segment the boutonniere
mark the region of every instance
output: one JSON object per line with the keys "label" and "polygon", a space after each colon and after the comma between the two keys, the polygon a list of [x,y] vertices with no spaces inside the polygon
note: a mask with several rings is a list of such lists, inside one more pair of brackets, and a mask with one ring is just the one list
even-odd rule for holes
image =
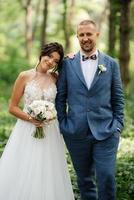
{"label": "boutonniere", "polygon": [[98,64],[99,71],[98,75],[99,74],[103,72],[106,72],[107,70],[107,68],[102,64],[100,64],[99,66]]}

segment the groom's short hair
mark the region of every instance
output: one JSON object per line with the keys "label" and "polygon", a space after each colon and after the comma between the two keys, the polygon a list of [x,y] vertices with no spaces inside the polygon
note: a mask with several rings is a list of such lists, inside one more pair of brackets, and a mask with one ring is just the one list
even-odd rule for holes
{"label": "groom's short hair", "polygon": [[93,20],[85,19],[87,20],[82,20],[77,26],[77,28],[76,33],[78,31],[78,27],[82,25],[93,25],[95,28],[97,32],[98,28],[97,25]]}
{"label": "groom's short hair", "polygon": [[82,20],[78,25],[78,26],[81,25],[86,25],[91,24],[95,26],[96,28],[96,23],[92,20],[87,20],[89,19],[85,20]]}

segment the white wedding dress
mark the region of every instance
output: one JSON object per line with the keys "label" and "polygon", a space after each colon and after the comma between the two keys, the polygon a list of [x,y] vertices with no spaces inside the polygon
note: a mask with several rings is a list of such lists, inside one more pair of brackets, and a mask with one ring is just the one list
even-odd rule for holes
{"label": "white wedding dress", "polygon": [[[53,120],[49,125],[44,126],[45,138],[41,139],[37,139],[32,136],[35,127],[32,123],[18,119],[16,124],[11,134],[4,151],[0,160],[0,200],[74,200],[72,188],[70,178],[68,171],[67,166],[65,155],[65,149],[63,140],[62,136],[59,131],[58,122],[57,120]],[[24,95],[24,111],[27,111],[27,105],[30,104],[33,100],[46,99],[54,102],[56,94],[56,87],[54,83],[50,85],[48,89],[43,88],[43,84],[39,84],[38,80],[33,80],[28,82],[25,88]]]}

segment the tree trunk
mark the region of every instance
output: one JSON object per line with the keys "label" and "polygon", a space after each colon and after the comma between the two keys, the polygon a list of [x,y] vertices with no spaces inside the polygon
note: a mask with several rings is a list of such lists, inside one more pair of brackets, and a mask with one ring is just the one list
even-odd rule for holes
{"label": "tree trunk", "polygon": [[47,39],[46,38],[46,31],[47,25],[48,11],[48,0],[44,0],[43,16],[42,28],[41,26],[42,29],[41,32],[41,47],[45,44]]}
{"label": "tree trunk", "polygon": [[116,50],[115,45],[116,47],[117,33],[117,13],[119,8],[117,2],[114,1],[116,0],[109,0],[109,6],[110,10],[109,17],[109,46],[108,51],[109,55],[113,56],[114,58],[116,55]]}
{"label": "tree trunk", "polygon": [[26,45],[26,56],[29,61],[30,61],[31,52],[33,39],[32,34],[33,36],[32,27],[32,16],[33,12],[32,9],[32,5],[30,4],[28,5],[27,5],[26,9],[25,24],[26,27],[25,28]]}
{"label": "tree trunk", "polygon": [[65,40],[65,52],[67,52],[70,46],[69,36],[68,29],[69,29],[68,25],[67,21],[68,23],[67,16],[67,0],[63,0],[64,9],[63,14],[63,28]]}
{"label": "tree trunk", "polygon": [[36,3],[35,14],[34,20],[35,18],[33,25],[33,36],[32,34],[33,42],[35,37],[38,21],[38,18],[40,10],[40,8],[41,0],[38,0],[37,5]]}
{"label": "tree trunk", "polygon": [[31,0],[23,1],[24,0],[19,0],[20,3],[22,7],[25,11],[25,37],[26,53],[26,57],[30,62],[30,58],[32,46],[33,39],[32,35],[33,37],[32,26],[32,19],[33,9],[31,4]]}
{"label": "tree trunk", "polygon": [[120,61],[121,71],[122,79],[124,83],[125,86],[127,86],[130,81],[129,65],[130,57],[129,39],[130,33],[130,20],[129,22],[130,6],[131,0],[122,0],[120,7],[121,11],[120,24],[120,57],[119,55]]}
{"label": "tree trunk", "polygon": [[107,20],[107,12],[109,9],[109,4],[110,3],[106,2],[105,6],[98,20],[98,31],[101,32],[102,24],[105,20],[106,18]]}
{"label": "tree trunk", "polygon": [[68,21],[67,26],[68,24],[68,30],[67,28],[68,32],[68,39],[66,43],[67,43],[66,46],[66,51],[69,52],[70,51],[71,43],[70,38],[72,31],[73,33],[72,27],[72,23],[74,16],[75,1],[76,0],[71,0],[70,7],[68,15],[67,23]]}

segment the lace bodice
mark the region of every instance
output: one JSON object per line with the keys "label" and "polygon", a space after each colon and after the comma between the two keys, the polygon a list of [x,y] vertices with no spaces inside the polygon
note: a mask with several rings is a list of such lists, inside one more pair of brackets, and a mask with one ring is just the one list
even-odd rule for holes
{"label": "lace bodice", "polygon": [[31,81],[30,81],[26,84],[24,92],[24,110],[26,110],[27,106],[33,102],[35,100],[46,100],[50,101],[54,103],[57,91],[56,86],[54,83],[50,83],[50,84],[46,89],[46,86],[44,86],[44,89],[37,80],[33,80]]}

